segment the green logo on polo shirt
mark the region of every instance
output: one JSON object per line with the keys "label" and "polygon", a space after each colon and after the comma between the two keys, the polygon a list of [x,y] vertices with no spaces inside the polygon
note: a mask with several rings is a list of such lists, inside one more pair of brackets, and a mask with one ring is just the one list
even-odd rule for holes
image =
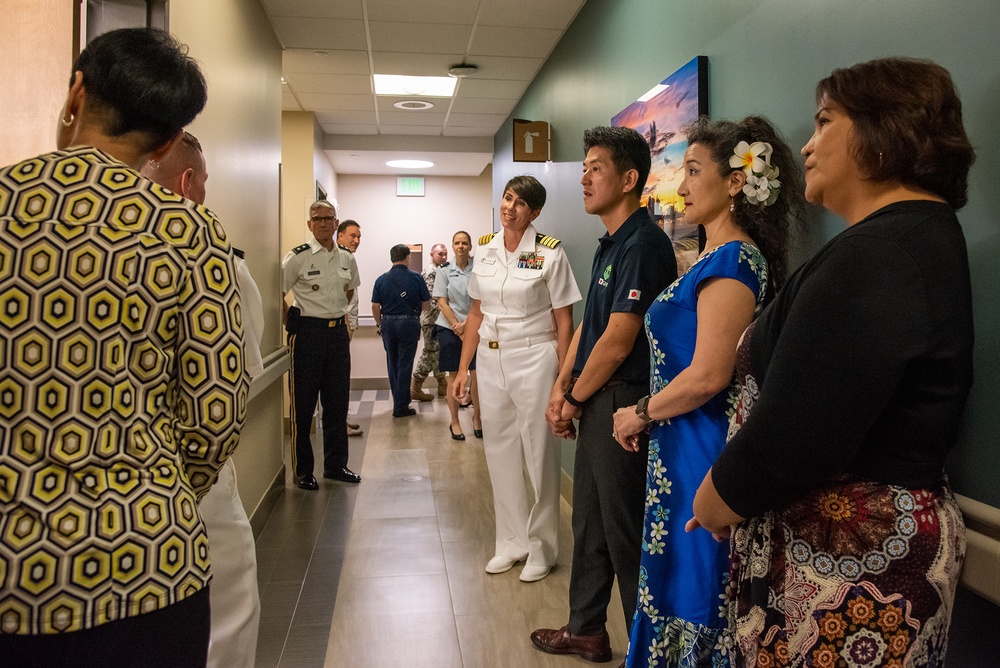
{"label": "green logo on polo shirt", "polygon": [[612,271],[612,266],[610,263],[606,268],[603,275],[603,279],[606,281],[609,279]]}

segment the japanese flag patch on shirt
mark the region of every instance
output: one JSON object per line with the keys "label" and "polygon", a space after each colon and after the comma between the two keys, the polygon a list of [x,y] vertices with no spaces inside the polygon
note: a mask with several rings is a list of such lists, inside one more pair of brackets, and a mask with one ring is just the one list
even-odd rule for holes
{"label": "japanese flag patch on shirt", "polygon": [[636,289],[631,289],[628,294],[628,300],[639,300],[641,295],[641,291]]}

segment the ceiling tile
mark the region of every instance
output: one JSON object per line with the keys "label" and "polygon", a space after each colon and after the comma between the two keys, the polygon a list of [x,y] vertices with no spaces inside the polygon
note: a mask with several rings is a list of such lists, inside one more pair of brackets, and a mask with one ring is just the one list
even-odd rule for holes
{"label": "ceiling tile", "polygon": [[331,135],[345,135],[349,136],[360,135],[374,135],[378,134],[377,127],[373,124],[351,124],[321,123],[324,132]]}
{"label": "ceiling tile", "polygon": [[481,8],[478,19],[479,25],[500,26],[520,26],[542,28],[553,28],[564,32],[586,0],[529,0],[493,0],[481,3]]}
{"label": "ceiling tile", "polygon": [[440,128],[445,122],[446,112],[433,110],[419,112],[411,111],[379,111],[379,117],[380,125],[408,125],[419,126],[436,125]]}
{"label": "ceiling tile", "polygon": [[419,0],[419,6],[412,0],[366,0],[367,10],[369,21],[408,21],[424,23],[461,24],[472,25],[476,18],[477,7],[479,3],[468,0]]}
{"label": "ceiling tile", "polygon": [[356,50],[352,51],[336,49],[326,49],[327,56],[318,56],[314,54],[315,49],[284,49],[282,55],[282,70],[285,74],[295,72],[334,74],[352,74],[369,76],[370,72],[368,56],[366,50]]}
{"label": "ceiling tile", "polygon": [[448,116],[448,126],[481,127],[488,127],[499,128],[502,123],[506,120],[508,114],[457,114],[453,113]]}
{"label": "ceiling tile", "polygon": [[463,56],[460,51],[453,54],[439,54],[407,53],[377,51],[373,52],[374,74],[395,74],[413,76],[446,76],[449,68],[462,62]]}
{"label": "ceiling tile", "polygon": [[517,102],[516,98],[507,100],[464,97],[460,97],[455,99],[451,106],[451,110],[453,114],[457,113],[464,114],[470,113],[475,114],[509,114]]}
{"label": "ceiling tile", "polygon": [[293,93],[284,86],[282,89],[282,111],[301,111],[301,108]]}
{"label": "ceiling tile", "polygon": [[465,97],[478,98],[507,99],[518,101],[528,86],[528,81],[485,79],[481,79],[478,74],[461,80],[456,97],[460,99]]}
{"label": "ceiling tile", "polygon": [[518,27],[478,26],[470,48],[470,61],[475,63],[475,56],[484,55],[502,56],[512,53],[527,57],[545,58],[549,55],[562,35],[562,31],[553,29],[542,29]]}
{"label": "ceiling tile", "polygon": [[271,21],[277,36],[282,45],[287,48],[367,50],[363,21],[355,20],[300,18],[272,16]]}
{"label": "ceiling tile", "polygon": [[369,25],[373,50],[415,53],[464,53],[468,44],[472,26],[449,24],[420,24],[416,29],[413,23],[374,21],[369,21]]}
{"label": "ceiling tile", "polygon": [[293,73],[285,73],[286,79],[296,94],[313,93],[348,94],[372,95],[370,75],[347,75],[331,74]]}
{"label": "ceiling tile", "polygon": [[319,0],[263,0],[263,4],[268,14],[272,16],[311,17],[341,19],[363,19],[362,0],[338,0],[334,2]]}
{"label": "ceiling tile", "polygon": [[424,126],[404,125],[400,126],[384,124],[380,126],[380,134],[387,135],[419,135],[436,136],[441,134],[441,125]]}
{"label": "ceiling tile", "polygon": [[348,111],[320,111],[316,112],[316,118],[321,125],[334,124],[375,124],[375,116],[374,112],[354,111],[346,110]]}
{"label": "ceiling tile", "polygon": [[372,95],[357,95],[322,93],[300,93],[296,91],[299,102],[305,110],[320,111],[374,111],[375,107]]}
{"label": "ceiling tile", "polygon": [[544,58],[531,58],[500,56],[476,56],[469,58],[469,62],[476,65],[479,69],[475,76],[476,80],[502,79],[507,80],[522,80],[530,83],[544,62]]}

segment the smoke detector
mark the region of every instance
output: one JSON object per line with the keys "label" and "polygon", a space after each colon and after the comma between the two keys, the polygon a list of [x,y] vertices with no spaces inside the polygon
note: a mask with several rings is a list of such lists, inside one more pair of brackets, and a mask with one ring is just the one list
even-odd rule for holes
{"label": "smoke detector", "polygon": [[460,79],[476,73],[478,70],[477,66],[469,64],[459,65],[451,67],[448,71],[449,76]]}

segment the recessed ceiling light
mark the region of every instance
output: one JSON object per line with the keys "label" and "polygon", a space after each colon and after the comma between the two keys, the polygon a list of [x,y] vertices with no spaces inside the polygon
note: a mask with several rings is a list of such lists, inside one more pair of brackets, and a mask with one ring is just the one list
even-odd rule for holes
{"label": "recessed ceiling light", "polygon": [[284,76],[281,76],[280,79],[281,84],[283,84],[287,85],[288,82]]}
{"label": "recessed ceiling light", "polygon": [[669,85],[662,84],[658,84],[652,88],[643,95],[636,100],[642,102],[646,102],[667,89]]}
{"label": "recessed ceiling light", "polygon": [[393,107],[405,110],[424,110],[433,108],[433,104],[427,101],[409,100],[401,101],[394,103]]}
{"label": "recessed ceiling light", "polygon": [[410,76],[374,74],[375,91],[377,95],[414,96],[445,97],[451,97],[454,93],[457,80],[451,77]]}
{"label": "recessed ceiling light", "polygon": [[403,159],[401,160],[392,160],[385,162],[386,166],[397,168],[417,169],[433,167],[435,163],[423,160]]}
{"label": "recessed ceiling light", "polygon": [[325,57],[329,55],[328,52],[320,50],[316,50],[318,51],[314,51],[314,55],[322,57]]}

